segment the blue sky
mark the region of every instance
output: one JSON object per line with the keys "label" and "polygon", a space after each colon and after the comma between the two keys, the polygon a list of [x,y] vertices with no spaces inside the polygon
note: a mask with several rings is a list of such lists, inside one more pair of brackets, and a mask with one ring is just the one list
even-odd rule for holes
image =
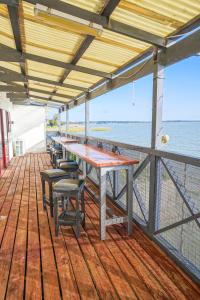
{"label": "blue sky", "polygon": [[[200,56],[194,56],[171,66],[165,69],[164,96],[163,120],[200,120],[200,78],[199,74],[200,66]],[[98,121],[102,120],[109,121],[113,120],[116,121],[151,121],[152,82],[152,74],[135,82],[122,87],[99,97],[90,102],[90,121]],[[70,121],[84,121],[84,105],[82,105],[70,111]]]}

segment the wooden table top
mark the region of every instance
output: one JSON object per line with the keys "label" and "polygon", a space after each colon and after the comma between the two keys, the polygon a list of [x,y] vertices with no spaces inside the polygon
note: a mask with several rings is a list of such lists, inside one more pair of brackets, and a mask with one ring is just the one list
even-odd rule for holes
{"label": "wooden table top", "polygon": [[77,143],[80,141],[71,138],[63,137],[57,136],[59,137],[51,137],[55,142],[61,144],[73,143]]}
{"label": "wooden table top", "polygon": [[67,144],[63,147],[68,151],[75,154],[82,159],[95,167],[107,167],[112,166],[129,165],[138,164],[139,162],[138,160],[134,159],[132,159],[129,157],[117,154],[107,150],[100,149],[96,147],[90,145],[76,144]]}

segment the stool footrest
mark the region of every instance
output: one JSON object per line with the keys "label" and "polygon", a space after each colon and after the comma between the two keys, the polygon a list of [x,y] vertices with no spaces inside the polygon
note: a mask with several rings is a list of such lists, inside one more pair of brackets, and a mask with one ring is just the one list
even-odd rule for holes
{"label": "stool footrest", "polygon": [[65,225],[74,226],[78,223],[76,222],[82,223],[83,219],[84,219],[84,215],[81,211],[77,213],[76,211],[65,211],[61,213],[58,217],[58,221],[60,225]]}

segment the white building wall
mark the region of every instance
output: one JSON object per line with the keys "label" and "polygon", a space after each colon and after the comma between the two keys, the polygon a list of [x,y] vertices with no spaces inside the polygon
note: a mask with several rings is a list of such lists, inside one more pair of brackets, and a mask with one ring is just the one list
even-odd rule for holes
{"label": "white building wall", "polygon": [[46,150],[46,133],[45,129],[46,115],[45,107],[28,106],[22,105],[13,105],[13,108],[11,112],[11,118],[13,123],[12,127],[13,141],[19,140],[23,140],[24,149],[23,153],[30,152],[42,152]]}

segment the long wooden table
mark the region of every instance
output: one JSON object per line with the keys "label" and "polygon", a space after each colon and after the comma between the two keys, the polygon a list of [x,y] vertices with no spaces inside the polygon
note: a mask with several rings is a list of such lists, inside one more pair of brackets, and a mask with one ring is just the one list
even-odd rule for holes
{"label": "long wooden table", "polygon": [[[133,165],[139,163],[139,161],[131,158],[114,153],[113,152],[97,148],[89,145],[77,144],[65,144],[64,146],[67,152],[75,154],[80,159],[86,164],[87,163],[99,170],[100,199],[100,207],[99,205],[100,213],[100,237],[103,241],[106,237],[106,226],[127,222],[128,222],[128,234],[130,235],[132,232],[132,223],[133,201]],[[112,171],[116,171],[118,170],[126,170],[127,174],[127,216],[120,217],[116,217],[108,219],[106,217],[106,178],[107,172]],[[85,175],[87,175],[87,169],[85,165],[85,171]]]}

